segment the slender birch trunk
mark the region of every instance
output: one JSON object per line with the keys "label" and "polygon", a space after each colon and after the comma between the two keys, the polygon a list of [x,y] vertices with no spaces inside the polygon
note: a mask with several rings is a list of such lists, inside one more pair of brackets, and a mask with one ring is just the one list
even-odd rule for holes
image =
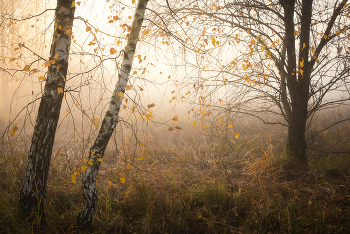
{"label": "slender birch trunk", "polygon": [[105,115],[98,135],[94,143],[90,149],[89,160],[93,163],[88,165],[82,180],[82,191],[84,199],[83,211],[78,216],[77,224],[81,227],[86,228],[90,227],[92,222],[96,207],[97,201],[96,178],[101,162],[104,152],[118,121],[119,113],[122,102],[122,98],[120,93],[124,94],[128,82],[129,76],[132,66],[133,59],[136,48],[138,37],[141,29],[147,4],[149,0],[139,0],[134,17],[132,25],[132,30],[125,49],[121,68],[119,72],[117,83],[110,102],[108,110]]}
{"label": "slender birch trunk", "polygon": [[75,8],[72,4],[75,0],[57,0],[57,7],[55,13],[55,27],[50,54],[50,62],[51,66],[48,67],[48,72],[47,79],[39,108],[29,154],[27,167],[22,188],[20,192],[19,209],[23,218],[28,218],[33,215],[36,218],[45,222],[44,217],[44,203],[46,196],[46,186],[55,134],[60,112],[65,86],[67,72],[72,30]]}

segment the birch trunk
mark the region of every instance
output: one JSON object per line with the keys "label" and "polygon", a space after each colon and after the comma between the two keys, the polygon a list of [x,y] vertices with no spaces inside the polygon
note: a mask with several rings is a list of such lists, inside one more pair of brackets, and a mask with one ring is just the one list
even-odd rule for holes
{"label": "birch trunk", "polygon": [[124,94],[132,66],[133,59],[136,48],[138,37],[141,29],[147,4],[149,0],[139,0],[134,17],[132,25],[132,30],[126,46],[125,49],[121,68],[119,72],[117,83],[110,102],[108,110],[105,115],[98,135],[94,143],[90,149],[89,158],[89,162],[91,159],[92,165],[88,164],[82,180],[82,191],[84,199],[83,211],[78,216],[77,224],[81,227],[86,228],[90,227],[92,222],[96,207],[97,202],[96,177],[101,163],[98,159],[102,158],[107,145],[118,121],[119,113],[122,102],[122,98],[119,94]]}
{"label": "birch trunk", "polygon": [[68,66],[69,53],[71,42],[71,35],[74,17],[75,7],[71,5],[74,0],[57,0],[57,7],[55,13],[55,27],[50,54],[50,59],[52,65],[48,67],[48,72],[47,79],[40,104],[37,117],[31,144],[25,176],[22,188],[20,192],[19,209],[23,218],[35,218],[44,221],[44,203],[46,196],[46,186],[55,134],[60,112],[63,97]]}

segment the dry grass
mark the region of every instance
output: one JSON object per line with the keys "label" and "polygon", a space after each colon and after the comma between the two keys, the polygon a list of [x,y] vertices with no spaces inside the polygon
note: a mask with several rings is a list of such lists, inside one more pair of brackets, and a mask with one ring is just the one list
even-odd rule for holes
{"label": "dry grass", "polygon": [[[81,208],[82,198],[80,191],[80,175],[74,185],[71,181],[71,176],[76,168],[84,164],[81,160],[68,158],[65,151],[55,150],[49,176],[46,202],[47,226],[42,228],[20,220],[17,213],[18,197],[26,165],[26,154],[16,150],[0,156],[0,233],[170,233],[346,233],[350,232],[350,191],[349,187],[350,165],[349,155],[311,152],[308,168],[297,168],[285,158],[283,132],[278,129],[272,129],[268,132],[257,131],[248,133],[241,132],[239,139],[234,138],[234,132],[224,135],[217,130],[206,128],[206,134],[199,130],[195,133],[189,125],[176,133],[170,133],[163,129],[153,128],[144,140],[145,145],[135,150],[135,146],[125,143],[119,150],[119,155],[112,151],[108,152],[102,164],[97,181],[99,198],[97,210],[92,227],[86,231],[78,230],[75,225],[76,218]],[[339,129],[335,128],[317,137],[317,144],[336,151],[349,150],[350,133],[350,123],[345,123]],[[126,178],[126,183],[121,182],[120,177]]]}

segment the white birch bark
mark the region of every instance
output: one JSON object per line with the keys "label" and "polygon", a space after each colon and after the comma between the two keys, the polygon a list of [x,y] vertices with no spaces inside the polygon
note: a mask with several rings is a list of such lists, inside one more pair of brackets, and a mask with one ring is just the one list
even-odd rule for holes
{"label": "white birch bark", "polygon": [[71,7],[74,0],[57,0],[57,6],[55,14],[55,27],[52,44],[51,43],[50,60],[53,63],[48,68],[48,72],[47,79],[41,100],[39,108],[31,144],[25,176],[22,188],[20,192],[19,209],[22,217],[26,219],[34,215],[39,216],[39,219],[44,216],[44,203],[46,196],[46,185],[52,152],[53,145],[63,97],[68,67],[68,63],[71,40],[71,35],[74,17],[75,7]]}
{"label": "white birch bark", "polygon": [[132,65],[138,37],[140,32],[144,17],[148,0],[139,0],[134,17],[132,25],[132,30],[126,46],[122,63],[118,76],[118,80],[110,102],[108,110],[105,115],[98,135],[94,143],[90,149],[89,158],[93,165],[88,164],[82,180],[82,191],[84,199],[83,211],[78,216],[77,224],[81,227],[87,228],[91,225],[95,211],[97,202],[96,179],[97,174],[101,163],[98,159],[102,158],[107,145],[118,121],[119,113],[123,99],[118,94],[123,93],[124,95],[128,81]]}

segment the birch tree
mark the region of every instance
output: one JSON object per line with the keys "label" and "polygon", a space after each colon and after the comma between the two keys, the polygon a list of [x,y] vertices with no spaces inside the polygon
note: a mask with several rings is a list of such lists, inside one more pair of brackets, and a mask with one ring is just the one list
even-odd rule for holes
{"label": "birch tree", "polygon": [[105,115],[98,135],[89,152],[89,158],[86,170],[82,180],[82,191],[84,199],[83,211],[79,213],[77,222],[78,226],[86,228],[91,225],[96,208],[97,201],[96,178],[105,150],[118,121],[119,113],[131,70],[135,51],[139,35],[144,18],[147,4],[149,0],[139,0],[135,12],[129,39],[125,48],[121,68],[118,75],[118,80],[110,102],[108,110]]}
{"label": "birch tree", "polygon": [[44,217],[44,203],[46,196],[46,186],[55,134],[60,112],[65,87],[71,41],[72,28],[73,24],[75,8],[75,0],[57,0],[57,6],[55,12],[55,18],[54,33],[51,46],[50,57],[45,63],[48,68],[47,80],[43,92],[39,108],[28,158],[28,163],[22,188],[20,192],[19,209],[24,218],[28,218],[32,215],[36,215],[42,221]]}

